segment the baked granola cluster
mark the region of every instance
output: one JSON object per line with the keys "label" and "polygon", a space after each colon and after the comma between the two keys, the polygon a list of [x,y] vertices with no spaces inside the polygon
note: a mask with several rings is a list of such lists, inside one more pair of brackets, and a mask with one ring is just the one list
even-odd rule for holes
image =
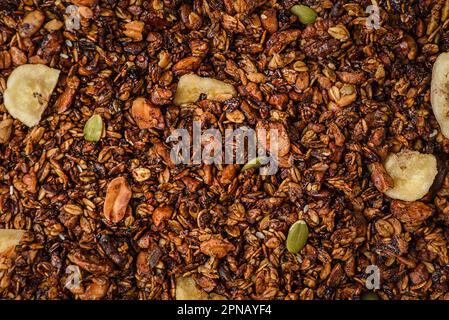
{"label": "baked granola cluster", "polygon": [[[181,296],[211,299],[360,299],[366,291],[367,266],[379,267],[381,282],[376,294],[380,299],[448,299],[449,179],[446,173],[449,139],[444,137],[432,111],[431,92],[432,67],[439,54],[449,50],[449,0],[434,0],[244,0],[0,0],[0,229],[27,230],[15,252],[0,258],[0,297],[8,299],[174,299]],[[173,144],[166,139],[177,128],[191,129],[194,121],[199,121],[203,129],[267,128],[280,131],[280,168],[275,175],[263,176],[254,168],[242,171],[240,164],[174,164],[169,154]],[[17,67],[27,64],[42,64],[60,71],[58,82],[38,123],[29,127],[6,109],[4,101],[8,78]],[[384,162],[390,154],[406,150],[434,156],[438,171],[428,193],[418,200],[404,201],[388,192],[396,183]],[[201,94],[196,101],[187,103],[175,95],[180,77],[191,74],[227,83],[230,96],[211,99]],[[308,226],[308,241],[297,255],[285,249],[289,227],[301,218]],[[304,25],[290,9],[301,3],[317,13],[313,23]],[[83,131],[90,117],[100,114],[104,128],[88,141]],[[68,285],[76,270],[81,278],[79,285]]]}

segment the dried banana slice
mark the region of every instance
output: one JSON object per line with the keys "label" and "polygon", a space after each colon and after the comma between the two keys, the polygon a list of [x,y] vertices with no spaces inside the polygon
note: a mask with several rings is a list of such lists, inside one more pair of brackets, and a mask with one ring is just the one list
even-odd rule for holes
{"label": "dried banana slice", "polygon": [[437,162],[436,157],[430,154],[423,154],[416,151],[404,150],[400,152],[388,155],[384,163],[385,170],[386,170],[393,180],[394,186],[386,191],[385,194],[391,198],[406,201],[415,201],[425,196],[431,187],[438,172],[437,167]]}
{"label": "dried banana slice", "polygon": [[447,138],[449,138],[449,53],[441,53],[434,64],[432,73],[431,90],[431,103],[434,115],[440,126],[443,135]]}
{"label": "dried banana slice", "polygon": [[223,101],[236,96],[237,92],[233,85],[212,78],[202,77],[192,74],[187,74],[180,77],[175,95],[174,102],[177,105],[192,103],[198,100],[201,94],[205,94],[209,100],[214,100]]}
{"label": "dried banana slice", "polygon": [[197,287],[194,280],[190,277],[179,277],[176,281],[176,300],[208,300],[208,294]]}
{"label": "dried banana slice", "polygon": [[26,64],[20,66],[13,70],[7,81],[7,88],[4,93],[4,104],[11,116],[19,120],[26,125],[30,127],[37,125],[39,122],[43,113],[47,106],[52,93],[57,84],[60,71],[41,64]]}
{"label": "dried banana slice", "polygon": [[22,230],[8,229],[0,229],[0,256],[8,256],[12,254],[16,246],[19,244],[25,233],[26,232]]}
{"label": "dried banana slice", "polygon": [[193,278],[188,276],[186,277],[181,276],[177,278],[176,283],[176,300],[226,300],[226,297],[218,294],[213,293],[209,294],[202,290],[198,288]]}

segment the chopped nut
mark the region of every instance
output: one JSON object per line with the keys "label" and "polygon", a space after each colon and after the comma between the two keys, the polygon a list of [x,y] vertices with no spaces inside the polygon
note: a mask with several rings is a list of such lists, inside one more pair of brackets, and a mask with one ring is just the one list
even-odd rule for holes
{"label": "chopped nut", "polygon": [[234,110],[234,111],[226,113],[226,119],[234,123],[243,123],[245,119],[245,117],[243,113],[239,110]]}
{"label": "chopped nut", "polygon": [[144,38],[142,33],[144,28],[144,23],[141,21],[133,21],[125,24],[125,29],[123,32],[126,36],[131,38],[135,41],[140,41]]}
{"label": "chopped nut", "polygon": [[224,257],[228,254],[228,252],[235,250],[235,246],[230,243],[224,240],[212,238],[212,239],[202,242],[200,246],[200,249],[204,254],[215,257],[220,259]]}
{"label": "chopped nut", "polygon": [[342,41],[346,41],[348,40],[350,36],[349,32],[345,26],[341,24],[338,24],[337,26],[329,28],[328,31],[329,34],[336,39]]}
{"label": "chopped nut", "polygon": [[385,193],[386,191],[390,189],[394,186],[394,182],[392,178],[390,177],[381,163],[376,162],[376,163],[371,164],[371,179],[376,188],[381,192]]}
{"label": "chopped nut", "polygon": [[79,6],[85,6],[92,7],[96,4],[98,0],[68,0],[73,4]]}
{"label": "chopped nut", "polygon": [[0,144],[8,143],[12,132],[12,128],[13,120],[11,119],[5,119],[1,121],[0,122]]}
{"label": "chopped nut", "polygon": [[264,11],[261,15],[261,21],[263,26],[267,31],[271,33],[275,33],[278,29],[278,23],[276,11],[275,9],[269,9]]}
{"label": "chopped nut", "polygon": [[151,179],[152,174],[151,170],[146,168],[137,168],[132,171],[134,179],[138,182],[142,182],[148,180],[150,177]]}
{"label": "chopped nut", "polygon": [[11,56],[9,52],[7,51],[0,51],[0,70],[3,69],[8,69],[11,65]]}
{"label": "chopped nut", "polygon": [[[191,56],[180,60],[173,66],[172,71],[176,74],[180,75],[188,73],[197,70],[203,58],[195,56]],[[185,75],[187,76],[194,77],[194,75]],[[181,82],[182,77],[179,81]]]}
{"label": "chopped nut", "polygon": [[[290,150],[290,141],[289,136],[285,127],[282,123],[278,122],[273,122],[265,123],[262,121],[258,121],[256,128],[258,142],[265,150],[269,151],[273,149],[273,151],[277,151],[277,157],[282,157],[288,154]],[[277,143],[276,142],[273,146],[270,139],[275,138]],[[265,135],[264,137],[262,129],[265,130]]]}
{"label": "chopped nut", "polygon": [[21,23],[18,30],[19,30],[19,35],[24,38],[26,38],[30,37],[36,33],[40,29],[42,25],[45,20],[45,15],[40,11],[36,10],[30,12],[26,14]]}
{"label": "chopped nut", "polygon": [[162,222],[167,220],[171,218],[173,211],[173,210],[171,207],[167,206],[161,206],[157,208],[156,208],[153,213],[152,216],[152,220],[155,226],[158,227]]}
{"label": "chopped nut", "polygon": [[64,23],[63,22],[56,19],[53,19],[46,23],[44,27],[47,31],[52,32],[60,30],[64,25]]}
{"label": "chopped nut", "polygon": [[164,129],[165,127],[164,119],[162,113],[159,108],[155,106],[144,98],[140,97],[133,101],[132,110],[132,115],[137,124],[140,129],[152,129],[150,128]]}
{"label": "chopped nut", "polygon": [[94,278],[90,284],[89,284],[84,292],[78,295],[78,297],[82,300],[99,300],[105,297],[106,294],[109,287],[109,283],[106,278],[102,277],[100,278]]}
{"label": "chopped nut", "polygon": [[25,64],[27,61],[27,57],[19,48],[15,47],[11,47],[10,52],[12,62],[14,66],[19,66]]}
{"label": "chopped nut", "polygon": [[106,219],[114,223],[120,222],[124,218],[128,204],[131,198],[132,194],[131,190],[125,178],[123,177],[117,177],[111,181],[108,185],[104,204],[103,213]]}
{"label": "chopped nut", "polygon": [[74,76],[67,78],[67,85],[64,91],[61,95],[56,101],[55,103],[55,107],[58,113],[62,113],[66,111],[70,106],[72,103],[78,88],[80,84],[80,81],[78,77]]}
{"label": "chopped nut", "polygon": [[408,202],[396,200],[391,201],[391,211],[394,217],[398,219],[408,227],[416,227],[420,225],[433,214],[433,209],[429,206],[422,202],[416,201],[412,202]]}

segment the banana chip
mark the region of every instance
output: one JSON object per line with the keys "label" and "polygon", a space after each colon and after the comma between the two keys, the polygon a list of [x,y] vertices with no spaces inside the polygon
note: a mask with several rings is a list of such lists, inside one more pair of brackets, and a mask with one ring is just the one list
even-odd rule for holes
{"label": "banana chip", "polygon": [[389,155],[385,161],[384,165],[385,169],[394,181],[394,187],[387,190],[385,194],[391,198],[406,201],[415,201],[425,196],[429,191],[434,181],[438,171],[436,157],[430,154],[423,154],[416,151],[405,150],[398,153]]}
{"label": "banana chip", "polygon": [[41,64],[26,64],[20,66],[13,70],[7,81],[7,88],[4,93],[4,103],[6,108],[12,117],[16,118],[29,127],[36,126],[39,122],[43,113],[47,106],[52,93],[57,84],[60,71]]}
{"label": "banana chip", "polygon": [[205,94],[209,100],[223,101],[236,96],[237,92],[234,87],[234,86],[225,82],[211,78],[202,77],[192,74],[187,74],[180,77],[175,95],[174,102],[177,105],[192,103],[198,100],[201,94]]}
{"label": "banana chip", "polygon": [[202,290],[197,287],[195,280],[191,277],[185,277],[181,276],[176,279],[176,300],[226,300],[226,297],[218,294],[213,293],[209,294]]}
{"label": "banana chip", "polygon": [[0,229],[0,256],[7,256],[11,254],[14,250],[14,249],[20,242],[24,235],[25,231],[21,230],[9,229]]}
{"label": "banana chip", "polygon": [[434,115],[440,126],[443,135],[447,138],[449,138],[449,53],[441,53],[437,59],[433,67],[432,75],[431,88],[431,103]]}

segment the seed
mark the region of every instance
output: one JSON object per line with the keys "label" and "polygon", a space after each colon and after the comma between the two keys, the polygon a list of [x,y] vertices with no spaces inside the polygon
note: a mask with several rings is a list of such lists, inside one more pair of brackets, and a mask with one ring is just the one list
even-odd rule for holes
{"label": "seed", "polygon": [[93,115],[86,123],[84,129],[84,136],[85,140],[90,141],[99,141],[102,135],[103,129],[103,121],[100,115]]}
{"label": "seed", "polygon": [[290,227],[287,238],[287,250],[292,253],[299,253],[305,245],[307,241],[309,231],[306,222],[302,220],[299,220],[296,222]]}
{"label": "seed", "polygon": [[267,163],[268,158],[263,156],[262,157],[258,157],[251,160],[246,163],[241,170],[242,172],[252,168],[258,168],[262,166],[263,164]]}
{"label": "seed", "polygon": [[376,293],[372,292],[366,292],[368,293],[364,293],[361,297],[362,300],[379,300],[379,298]]}
{"label": "seed", "polygon": [[291,12],[298,17],[298,18],[301,23],[306,25],[314,23],[317,17],[317,13],[314,10],[307,6],[303,5],[296,5],[291,8]]}

